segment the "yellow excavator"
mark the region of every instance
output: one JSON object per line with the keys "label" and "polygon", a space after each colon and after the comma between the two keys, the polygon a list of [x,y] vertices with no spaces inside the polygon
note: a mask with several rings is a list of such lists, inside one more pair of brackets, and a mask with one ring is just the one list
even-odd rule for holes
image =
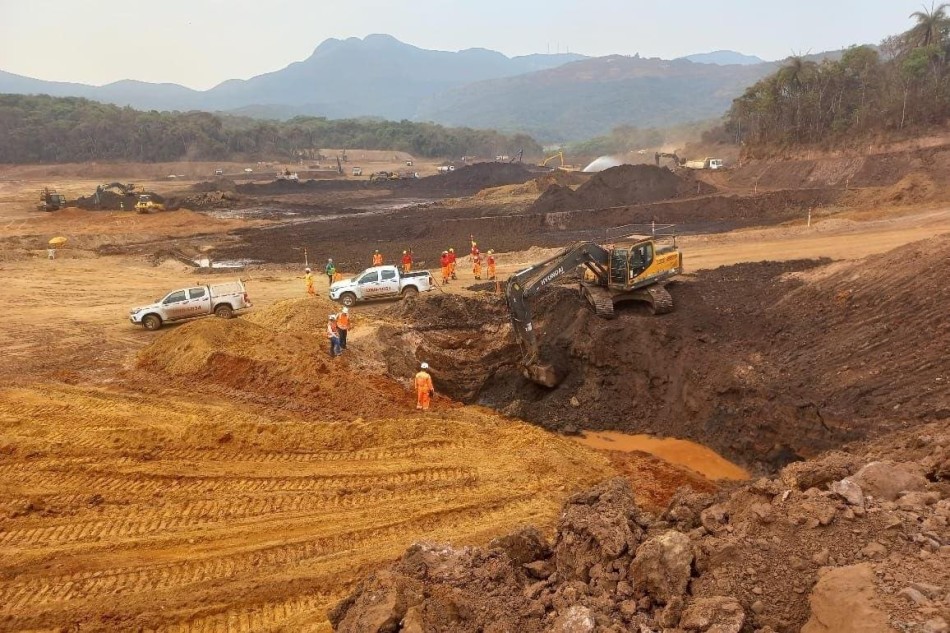
{"label": "yellow excavator", "polygon": [[548,259],[516,273],[509,278],[506,285],[506,300],[513,328],[519,340],[523,354],[522,369],[525,377],[536,383],[550,388],[556,386],[562,378],[553,366],[543,363],[539,357],[539,345],[532,320],[531,299],[564,275],[583,268],[584,274],[580,282],[579,291],[591,305],[597,315],[607,319],[613,318],[615,304],[627,301],[642,301],[648,304],[653,314],[664,314],[673,310],[673,298],[664,286],[669,280],[683,272],[683,258],[675,243],[675,236],[664,237],[632,235],[606,246],[590,242],[575,243]]}
{"label": "yellow excavator", "polygon": [[541,167],[547,167],[548,163],[555,159],[559,159],[559,165],[556,166],[556,169],[560,169],[566,171],[574,171],[578,169],[576,166],[565,163],[563,151],[558,151],[557,153],[544,159],[539,165]]}
{"label": "yellow excavator", "polygon": [[141,214],[145,214],[157,211],[164,211],[165,207],[164,204],[154,201],[150,194],[142,194],[138,196],[138,200],[135,206],[135,211]]}

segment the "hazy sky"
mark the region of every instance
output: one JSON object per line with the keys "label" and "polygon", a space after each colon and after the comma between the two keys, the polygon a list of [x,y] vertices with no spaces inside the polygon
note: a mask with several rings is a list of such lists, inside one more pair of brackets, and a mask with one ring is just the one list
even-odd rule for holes
{"label": "hazy sky", "polygon": [[448,50],[480,47],[498,50],[510,56],[567,49],[588,55],[625,54],[670,58],[719,49],[731,49],[769,59],[780,59],[797,52],[820,52],[859,43],[873,43],[909,27],[908,15],[922,6],[918,0],[397,0],[0,0],[0,70],[43,79],[101,84],[125,78],[156,82],[172,82],[203,90],[229,78],[246,78],[277,69],[305,58],[326,38],[362,37],[372,33],[387,33],[418,47]]}

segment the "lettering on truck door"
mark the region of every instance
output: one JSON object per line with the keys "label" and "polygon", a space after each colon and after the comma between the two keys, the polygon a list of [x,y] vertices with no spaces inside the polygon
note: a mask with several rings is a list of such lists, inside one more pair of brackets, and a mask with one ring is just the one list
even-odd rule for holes
{"label": "lettering on truck door", "polygon": [[163,308],[167,319],[174,320],[187,317],[187,307],[186,305],[188,301],[185,290],[179,290],[171,293],[164,298],[162,302]]}
{"label": "lettering on truck door", "polygon": [[372,297],[381,295],[381,290],[379,280],[379,274],[376,270],[363,275],[358,282],[360,293],[362,297]]}
{"label": "lettering on truck door", "polygon": [[395,270],[381,270],[380,289],[380,294],[393,295],[398,294],[400,290],[399,285],[399,280]]}
{"label": "lettering on truck door", "polygon": [[196,287],[188,290],[189,300],[188,310],[190,315],[210,314],[211,310],[211,297],[206,287]]}

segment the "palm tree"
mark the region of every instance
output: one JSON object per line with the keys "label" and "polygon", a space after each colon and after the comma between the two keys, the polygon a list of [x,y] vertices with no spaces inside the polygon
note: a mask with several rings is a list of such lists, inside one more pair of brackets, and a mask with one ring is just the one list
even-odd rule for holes
{"label": "palm tree", "polygon": [[911,44],[916,47],[924,47],[941,43],[950,27],[950,19],[945,12],[950,7],[950,3],[946,3],[936,6],[932,3],[929,12],[925,5],[921,6],[923,10],[912,13],[909,17],[917,20],[917,24],[908,31],[907,35]]}

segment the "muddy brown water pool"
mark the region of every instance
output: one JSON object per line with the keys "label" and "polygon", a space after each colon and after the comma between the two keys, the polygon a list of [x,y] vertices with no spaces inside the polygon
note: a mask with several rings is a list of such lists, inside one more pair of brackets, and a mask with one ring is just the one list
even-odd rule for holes
{"label": "muddy brown water pool", "polygon": [[642,434],[629,434],[611,431],[586,432],[574,439],[580,443],[594,449],[627,452],[643,452],[653,455],[670,463],[690,469],[711,480],[745,480],[750,478],[748,471],[721,456],[714,451],[700,444],[686,440],[671,438],[663,438]]}

